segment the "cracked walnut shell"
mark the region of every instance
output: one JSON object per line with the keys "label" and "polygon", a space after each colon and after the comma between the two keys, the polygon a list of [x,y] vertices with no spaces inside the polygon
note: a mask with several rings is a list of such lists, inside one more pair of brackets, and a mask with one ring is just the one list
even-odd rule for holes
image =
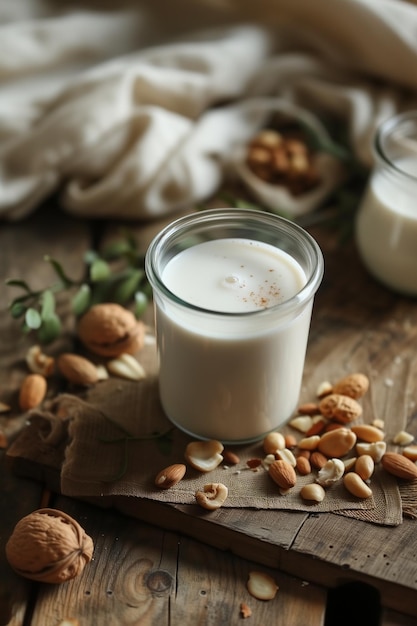
{"label": "cracked walnut shell", "polygon": [[64,512],[54,509],[44,508],[39,509],[24,517],[17,523],[6,545],[6,556],[10,565],[16,573],[26,578],[47,583],[61,583],[74,578],[81,573],[85,566],[92,558],[94,547],[92,540],[75,520]]}

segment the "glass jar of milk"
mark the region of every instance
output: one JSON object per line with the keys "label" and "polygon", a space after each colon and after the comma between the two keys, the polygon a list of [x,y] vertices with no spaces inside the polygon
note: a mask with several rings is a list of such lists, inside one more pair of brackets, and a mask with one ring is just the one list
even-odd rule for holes
{"label": "glass jar of milk", "polygon": [[295,410],[299,397],[314,296],[323,277],[323,258],[319,246],[307,232],[292,222],[260,211],[232,209],[217,209],[191,214],[170,224],[157,235],[148,249],[145,262],[147,274],[153,289],[157,342],[159,358],[159,393],[165,413],[172,422],[188,434],[201,439],[216,439],[226,443],[243,443],[256,440],[283,424]]}
{"label": "glass jar of milk", "polygon": [[359,253],[365,265],[373,276],[392,289],[406,295],[417,296],[417,111],[410,111],[386,120],[377,131],[374,142],[375,165],[356,217],[355,235]]}

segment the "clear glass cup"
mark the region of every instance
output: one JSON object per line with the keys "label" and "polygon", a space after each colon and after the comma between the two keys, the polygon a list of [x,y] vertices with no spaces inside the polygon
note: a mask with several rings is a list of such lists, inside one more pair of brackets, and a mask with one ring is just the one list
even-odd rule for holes
{"label": "clear glass cup", "polygon": [[417,296],[417,111],[409,111],[389,119],[382,124],[376,132],[373,149],[375,162],[367,187],[358,209],[355,222],[355,237],[358,250],[364,264],[370,273],[383,284],[396,291],[408,295]]}
{"label": "clear glass cup", "polygon": [[[324,265],[323,256],[317,243],[306,231],[294,223],[266,212],[235,209],[218,209],[201,211],[176,220],[161,231],[151,243],[146,254],[145,267],[153,292],[159,364],[159,390],[162,405],[167,416],[175,425],[192,436],[202,439],[216,439],[228,444],[243,443],[258,440],[287,421],[293,413],[299,400],[314,297],[323,277]],[[171,260],[182,252],[205,242],[238,240],[255,241],[255,247],[267,244],[275,252],[284,251],[301,272],[304,279],[293,295],[280,303],[249,311],[227,312],[197,305],[174,294],[164,281],[164,272]],[[210,262],[206,271],[202,272],[201,280],[214,275]],[[181,273],[181,280],[188,280],[186,271]]]}

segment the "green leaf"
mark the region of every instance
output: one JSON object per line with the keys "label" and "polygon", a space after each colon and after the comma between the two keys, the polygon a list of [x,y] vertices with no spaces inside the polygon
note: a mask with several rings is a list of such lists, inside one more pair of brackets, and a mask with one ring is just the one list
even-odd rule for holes
{"label": "green leaf", "polygon": [[31,292],[31,290],[27,283],[25,281],[16,279],[7,279],[4,283],[8,286],[12,286],[19,287],[23,289],[28,292]]}
{"label": "green leaf", "polygon": [[41,300],[42,304],[41,312],[40,314],[43,321],[51,317],[55,314],[55,298],[51,290],[48,289],[43,292]]}
{"label": "green leaf", "polygon": [[41,317],[38,311],[31,307],[27,309],[25,316],[25,322],[28,328],[31,329],[39,329],[42,323]]}
{"label": "green leaf", "polygon": [[140,318],[142,316],[146,309],[148,305],[149,300],[145,293],[143,291],[139,291],[134,294],[135,307],[134,305],[134,314],[136,318]]}
{"label": "green leaf", "polygon": [[37,336],[40,342],[44,344],[48,344],[58,337],[61,331],[61,324],[60,320],[57,315],[53,315],[42,321],[42,324],[37,333]]}
{"label": "green leaf", "polygon": [[99,256],[97,252],[93,250],[89,250],[85,252],[84,257],[84,261],[87,265],[91,265]]}
{"label": "green leaf", "polygon": [[73,280],[68,277],[62,266],[59,262],[48,255],[45,255],[44,260],[50,263],[53,267],[57,275],[65,287],[69,287],[75,284]]}
{"label": "green leaf", "polygon": [[128,253],[132,249],[127,241],[115,241],[105,247],[102,254],[105,259],[116,259],[121,257]]}
{"label": "green leaf", "polygon": [[72,312],[77,316],[81,315],[87,310],[90,305],[91,299],[91,287],[87,284],[83,284],[76,293],[73,297],[71,303]]}
{"label": "green leaf", "polygon": [[133,297],[144,274],[143,270],[132,270],[129,274],[116,288],[113,295],[115,302],[121,304],[125,304],[129,302]]}
{"label": "green leaf", "polygon": [[20,317],[25,314],[27,308],[23,303],[19,302],[15,302],[11,304],[10,309],[11,315],[14,319],[18,319]]}
{"label": "green leaf", "polygon": [[107,262],[100,258],[96,258],[92,263],[90,269],[90,278],[92,282],[99,282],[104,280],[111,274],[110,268]]}

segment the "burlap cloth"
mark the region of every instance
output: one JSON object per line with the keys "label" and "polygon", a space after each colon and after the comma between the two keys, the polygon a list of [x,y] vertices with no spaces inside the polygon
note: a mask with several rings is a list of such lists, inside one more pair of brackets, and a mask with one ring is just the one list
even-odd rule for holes
{"label": "burlap cloth", "polygon": [[262,442],[232,448],[240,458],[240,464],[233,466],[222,465],[207,474],[202,474],[188,467],[184,480],[166,491],[155,487],[154,480],[160,470],[171,464],[184,462],[184,451],[191,438],[172,425],[163,412],[158,399],[158,382],[150,348],[141,356],[151,374],[141,382],[133,382],[114,378],[100,383],[88,391],[82,399],[72,394],[63,394],[55,400],[48,414],[53,429],[55,418],[59,423],[63,418],[67,424],[69,437],[61,472],[61,490],[64,495],[76,498],[107,497],[145,498],[168,503],[193,504],[195,492],[209,482],[222,482],[228,486],[229,495],[223,507],[304,511],[317,513],[330,512],[378,524],[399,525],[405,515],[417,518],[417,482],[404,484],[388,474],[378,465],[372,478],[372,497],[364,500],[351,496],[340,482],[328,488],[324,501],[315,505],[305,502],[298,493],[303,485],[314,480],[312,476],[298,477],[296,486],[287,495],[281,495],[277,487],[262,467],[255,471],[247,468],[246,461],[251,458],[263,458]]}

